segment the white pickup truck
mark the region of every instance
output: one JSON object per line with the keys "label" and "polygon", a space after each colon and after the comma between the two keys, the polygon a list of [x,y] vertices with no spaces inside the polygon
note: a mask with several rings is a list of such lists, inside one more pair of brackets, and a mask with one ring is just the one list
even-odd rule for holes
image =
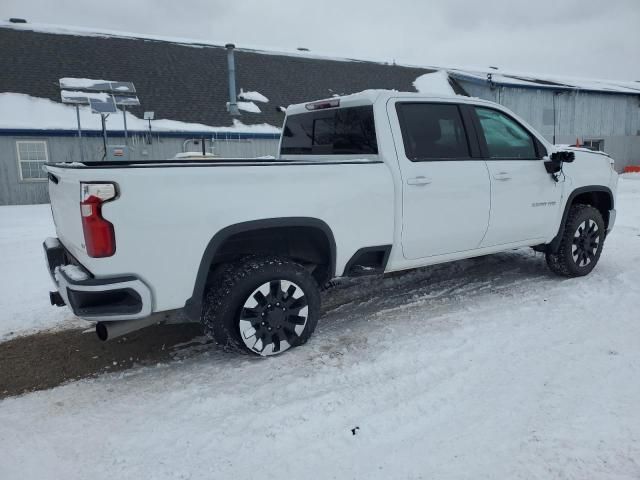
{"label": "white pickup truck", "polygon": [[391,91],[370,91],[288,107],[277,159],[221,159],[198,161],[92,162],[48,165],[50,199],[58,237],[44,241],[48,267],[59,290],[50,294],[52,304],[69,306],[78,317],[97,322],[97,335],[104,340],[182,313],[185,319],[202,322],[207,333],[220,344],[261,355],[276,355],[305,342],[311,336],[320,315],[320,288],[333,278],[398,271],[524,247],[544,251],[551,271],[569,277],[587,275],[598,262],[607,232],[614,226],[617,177],[611,157],[599,152],[556,148],[509,110],[490,102],[462,97],[441,97]]}

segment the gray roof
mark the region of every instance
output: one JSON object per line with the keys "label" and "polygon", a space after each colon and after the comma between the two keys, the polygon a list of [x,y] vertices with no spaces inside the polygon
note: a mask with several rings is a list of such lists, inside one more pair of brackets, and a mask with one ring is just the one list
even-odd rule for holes
{"label": "gray roof", "polygon": [[574,91],[598,93],[627,94],[640,95],[640,81],[620,81],[600,79],[588,79],[565,76],[525,73],[518,73],[508,72],[495,68],[485,69],[471,69],[451,68],[447,69],[450,77],[457,80],[480,84],[501,86],[511,88],[522,88],[545,89],[557,91]]}
{"label": "gray roof", "polygon": [[[226,50],[222,46],[110,35],[91,35],[31,30],[28,25],[15,26],[5,24],[0,26],[0,43],[5,64],[0,80],[0,92],[13,92],[60,101],[58,79],[65,77],[88,78],[129,81],[135,84],[142,106],[130,110],[139,117],[147,110],[155,111],[155,119],[164,118],[213,126],[230,126],[233,118],[226,111],[228,96]],[[333,94],[350,94],[366,89],[395,89],[401,91],[416,91],[412,84],[416,78],[434,70],[370,62],[315,58],[242,49],[235,52],[238,90],[258,91],[269,99],[268,103],[257,103],[262,110],[260,114],[244,113],[238,118],[245,124],[266,123],[279,126],[284,116],[276,107],[329,97]]]}

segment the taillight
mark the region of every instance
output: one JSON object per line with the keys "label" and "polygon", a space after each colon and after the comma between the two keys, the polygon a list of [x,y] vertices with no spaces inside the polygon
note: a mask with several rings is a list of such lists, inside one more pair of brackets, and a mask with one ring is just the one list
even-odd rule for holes
{"label": "taillight", "polygon": [[114,199],[117,195],[115,185],[111,183],[81,183],[81,201],[80,205],[85,244],[88,255],[96,258],[113,256],[116,249],[115,234],[113,225],[102,217],[102,206],[104,203]]}

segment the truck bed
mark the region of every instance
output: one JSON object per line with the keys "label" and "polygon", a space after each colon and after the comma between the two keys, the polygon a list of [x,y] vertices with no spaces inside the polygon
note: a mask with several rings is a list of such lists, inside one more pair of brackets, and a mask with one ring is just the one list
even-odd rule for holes
{"label": "truck bed", "polygon": [[[205,249],[217,232],[231,225],[274,218],[315,218],[331,226],[337,244],[335,274],[341,275],[347,262],[362,245],[363,238],[368,246],[393,244],[395,195],[393,180],[387,165],[376,158],[334,157],[329,159],[315,157],[311,160],[247,159],[221,159],[202,161],[153,160],[149,161],[62,163],[48,164],[50,198],[58,238],[67,251],[97,279],[133,274],[152,289],[153,312],[182,308],[191,296]],[[86,251],[80,211],[80,183],[116,183],[118,196],[102,206],[102,216],[114,225],[116,245],[115,255],[105,258],[91,258]]]}

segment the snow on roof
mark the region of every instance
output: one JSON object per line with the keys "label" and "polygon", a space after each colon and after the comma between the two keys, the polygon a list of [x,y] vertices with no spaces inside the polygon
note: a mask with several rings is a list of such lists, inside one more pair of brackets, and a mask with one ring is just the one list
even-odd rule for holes
{"label": "snow on roof", "polygon": [[61,86],[65,88],[82,89],[88,89],[94,86],[98,83],[109,84],[113,81],[98,79],[77,78],[65,77],[59,80]]}
{"label": "snow on roof", "polygon": [[[597,79],[590,79],[533,73],[508,72],[489,68],[452,67],[425,65],[397,64],[400,66],[416,68],[427,68],[447,71],[454,76],[471,80],[487,82],[487,74],[491,73],[494,83],[505,86],[565,89],[609,92],[613,93],[640,94],[640,82]],[[0,21],[0,28],[56,34],[100,37],[111,38],[127,38],[168,42],[196,48],[209,47],[222,47],[228,42],[202,40],[189,38],[144,34],[82,27],[33,23],[17,24],[5,21]],[[257,51],[263,54],[274,55],[280,55],[349,62],[367,61],[382,64],[390,63],[379,59],[366,58],[354,59],[338,55],[326,54],[320,54],[296,49],[274,48],[265,46],[247,45],[237,49],[241,51]],[[263,101],[251,97],[251,101]]]}
{"label": "snow on roof", "polygon": [[260,93],[256,91],[245,91],[241,89],[240,93],[238,94],[238,98],[242,100],[257,102],[268,103],[269,99]]}
{"label": "snow on roof", "polygon": [[[207,40],[182,37],[175,37],[119,31],[115,30],[90,28],[66,25],[57,25],[38,23],[13,23],[0,20],[0,28],[55,34],[110,38],[136,39],[167,42],[195,48],[212,47],[218,47],[223,48],[228,42],[223,41]],[[345,58],[344,56],[328,54],[318,54],[307,51],[301,51],[296,48],[289,49],[280,47],[276,48],[262,45],[247,45],[235,49],[242,51],[255,51],[270,55],[281,55],[348,62],[357,61],[370,61],[376,63],[389,63],[375,60]]]}
{"label": "snow on roof", "polygon": [[[77,128],[75,107],[45,99],[18,93],[0,93],[0,112],[11,112],[11,115],[0,115],[0,129],[70,130],[74,132]],[[178,121],[166,119],[159,119],[152,122],[152,128],[154,132],[187,132],[220,133],[230,132],[239,133],[256,133],[279,134],[281,129],[267,124],[245,125],[235,118],[232,126],[220,127]],[[81,105],[80,110],[82,131],[101,131],[100,115],[92,114],[90,107]],[[132,131],[146,131],[148,127],[148,121],[139,118],[127,111],[127,128]],[[107,130],[121,131],[125,128],[121,112],[109,116],[107,123]]]}
{"label": "snow on roof", "polygon": [[238,101],[237,104],[238,109],[248,112],[253,113],[261,113],[260,109],[254,102],[250,101]]}
{"label": "snow on roof", "polygon": [[491,75],[491,82],[500,86],[563,90],[576,90],[617,93],[640,94],[640,82],[597,79],[587,79],[578,77],[551,75],[553,74],[524,73],[512,72],[491,68],[484,69],[480,68],[469,69],[459,68],[448,68],[449,74],[458,79],[484,83],[488,82],[488,75]]}
{"label": "snow on roof", "polygon": [[68,100],[77,100],[85,98],[89,99],[93,99],[101,101],[107,101],[111,96],[111,94],[103,92],[85,92],[70,90],[61,90],[61,97]]}
{"label": "snow on roof", "polygon": [[435,72],[422,75],[415,80],[413,84],[417,91],[421,93],[426,93],[438,95],[451,96],[456,94],[449,82],[449,74],[445,71],[437,71]]}

